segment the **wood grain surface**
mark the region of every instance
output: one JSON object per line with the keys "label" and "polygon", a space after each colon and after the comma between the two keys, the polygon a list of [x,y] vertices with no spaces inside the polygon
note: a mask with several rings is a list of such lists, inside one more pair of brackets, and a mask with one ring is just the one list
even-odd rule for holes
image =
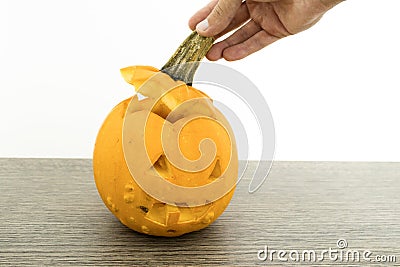
{"label": "wood grain surface", "polygon": [[[248,194],[249,177],[245,177],[239,184],[231,204],[220,218],[208,228],[176,238],[158,238],[136,233],[122,225],[106,208],[97,193],[92,174],[91,160],[81,159],[0,159],[0,266],[108,266],[209,265],[266,266],[274,265],[291,266],[299,264],[321,266],[363,266],[367,265],[380,266],[384,263],[372,263],[362,259],[358,262],[333,260],[326,256],[323,261],[317,262],[291,260],[288,255],[290,251],[314,250],[318,253],[331,248],[341,250],[372,251],[371,259],[375,260],[375,256],[396,256],[396,262],[386,263],[390,266],[400,266],[400,163],[351,163],[329,162],[275,162],[267,180],[255,194]],[[286,250],[287,262],[280,261],[275,254],[275,259],[258,260],[257,253],[266,247],[270,250]],[[337,247],[337,239],[346,239],[348,247],[342,250]],[[254,168],[255,164],[251,163],[249,168]]]}

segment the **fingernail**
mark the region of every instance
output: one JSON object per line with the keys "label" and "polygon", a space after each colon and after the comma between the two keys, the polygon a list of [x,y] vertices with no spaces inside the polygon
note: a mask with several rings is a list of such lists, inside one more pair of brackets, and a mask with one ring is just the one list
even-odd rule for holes
{"label": "fingernail", "polygon": [[196,29],[196,31],[206,31],[209,26],[208,20],[206,19],[204,19],[204,20],[197,24]]}

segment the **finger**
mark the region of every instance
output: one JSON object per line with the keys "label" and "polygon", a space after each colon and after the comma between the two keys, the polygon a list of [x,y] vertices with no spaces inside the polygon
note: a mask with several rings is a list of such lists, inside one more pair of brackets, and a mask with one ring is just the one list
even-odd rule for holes
{"label": "finger", "polygon": [[262,28],[256,23],[252,20],[248,22],[238,30],[235,32],[230,36],[224,40],[214,45],[213,46],[207,54],[207,58],[210,60],[214,61],[219,59],[223,57],[223,51],[227,48],[233,46],[234,46],[245,41],[254,35],[258,32],[262,30]]}
{"label": "finger", "polygon": [[206,18],[212,11],[217,4],[218,2],[218,0],[214,0],[210,2],[204,7],[198,11],[189,19],[189,23],[188,23],[191,30],[195,30],[197,24]]}
{"label": "finger", "polygon": [[229,61],[239,60],[244,58],[253,53],[258,51],[267,46],[280,39],[279,37],[273,36],[269,34],[265,31],[259,31],[254,35],[247,40],[243,42],[233,46],[231,46],[223,50],[222,54],[223,58]]}
{"label": "finger", "polygon": [[215,36],[223,31],[230,23],[233,19],[236,13],[241,6],[242,0],[219,0],[209,15],[204,20],[197,24],[196,29],[198,33],[206,37]]}
{"label": "finger", "polygon": [[249,19],[250,17],[249,11],[246,3],[247,2],[243,2],[239,8],[237,12],[232,20],[228,26],[220,33],[215,36],[216,39],[235,29],[239,27]]}

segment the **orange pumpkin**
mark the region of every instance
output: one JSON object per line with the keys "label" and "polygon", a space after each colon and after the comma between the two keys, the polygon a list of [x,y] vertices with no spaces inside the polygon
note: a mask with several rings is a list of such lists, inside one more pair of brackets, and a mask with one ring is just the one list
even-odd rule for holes
{"label": "orange pumpkin", "polygon": [[119,103],[107,117],[97,136],[93,158],[94,176],[97,188],[102,199],[111,212],[125,225],[134,230],[142,233],[159,236],[177,236],[204,228],[218,218],[228,205],[233,195],[238,171],[238,163],[236,146],[232,131],[224,116],[213,106],[212,101],[206,94],[180,81],[176,81],[167,74],[149,66],[135,66],[122,69],[121,73],[126,81],[134,86],[138,94]]}

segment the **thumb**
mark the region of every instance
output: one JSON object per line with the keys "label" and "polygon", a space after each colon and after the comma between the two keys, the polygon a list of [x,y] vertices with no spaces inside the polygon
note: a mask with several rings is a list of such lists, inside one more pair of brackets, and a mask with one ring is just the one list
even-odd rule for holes
{"label": "thumb", "polygon": [[242,0],[219,0],[216,5],[206,19],[197,24],[196,31],[201,35],[208,37],[214,36],[220,33],[227,27],[234,17],[240,6],[241,6]]}

